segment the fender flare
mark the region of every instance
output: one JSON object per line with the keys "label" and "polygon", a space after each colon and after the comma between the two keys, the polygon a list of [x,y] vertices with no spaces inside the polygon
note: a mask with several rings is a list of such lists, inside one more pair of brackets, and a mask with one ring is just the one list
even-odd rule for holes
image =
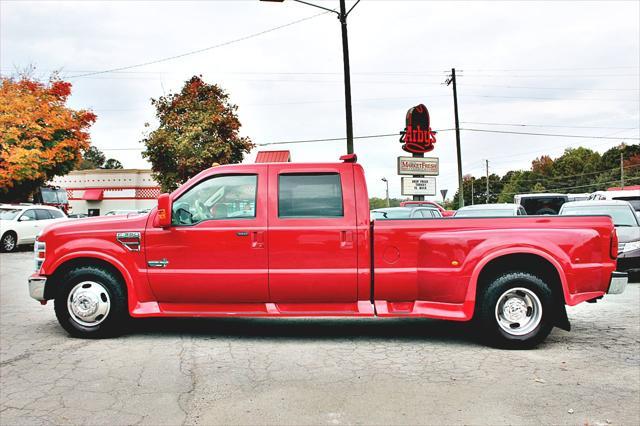
{"label": "fender flare", "polygon": [[533,247],[516,247],[511,248],[505,248],[496,250],[484,256],[480,262],[475,267],[469,281],[469,285],[465,299],[465,304],[470,303],[475,306],[475,301],[477,293],[477,288],[479,276],[486,265],[490,262],[496,259],[507,255],[520,254],[530,254],[539,256],[550,263],[555,269],[559,276],[563,293],[563,297],[565,304],[569,297],[569,292],[567,279],[563,268],[559,261],[547,252]]}
{"label": "fender flare", "polygon": [[81,250],[66,254],[56,260],[55,262],[50,268],[52,272],[50,275],[55,274],[61,266],[72,260],[80,258],[96,259],[108,263],[120,272],[125,282],[127,290],[127,295],[129,310],[138,303],[138,300],[135,288],[133,284],[133,279],[128,270],[119,260],[114,257],[101,252],[86,250]]}

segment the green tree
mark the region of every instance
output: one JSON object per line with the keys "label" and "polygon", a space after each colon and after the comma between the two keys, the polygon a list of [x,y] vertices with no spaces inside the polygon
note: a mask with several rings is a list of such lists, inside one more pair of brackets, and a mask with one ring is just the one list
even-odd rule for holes
{"label": "green tree", "polygon": [[601,170],[601,158],[600,154],[588,148],[579,147],[566,149],[564,153],[553,162],[553,169],[551,178],[542,182],[549,192],[573,193],[590,192],[597,190],[598,186],[596,183],[597,175]]}
{"label": "green tree", "polygon": [[104,153],[94,146],[91,146],[82,153],[82,159],[78,167],[79,170],[98,169],[102,167],[106,160]]}
{"label": "green tree", "polygon": [[[494,203],[498,202],[499,196],[502,192],[503,184],[502,179],[496,174],[491,174],[489,177],[489,196],[487,200],[486,176],[476,178],[470,175],[463,176],[463,196],[465,205],[477,204]],[[451,205],[455,209],[459,208],[458,196],[459,191],[456,191],[453,197]]]}
{"label": "green tree", "polygon": [[107,169],[123,169],[121,162],[116,159],[110,158],[105,161],[105,162],[102,168]]}
{"label": "green tree", "polygon": [[[370,209],[386,208],[387,207],[386,198],[373,197],[369,199]],[[396,207],[400,206],[400,202],[405,201],[402,199],[392,198],[391,197],[389,201],[390,207]]]}
{"label": "green tree", "polygon": [[185,83],[180,92],[158,98],[151,101],[160,125],[143,140],[146,148],[142,155],[151,162],[154,177],[161,184],[163,191],[172,191],[180,184],[201,171],[216,164],[240,163],[254,145],[248,137],[239,137],[240,122],[236,114],[237,106],[230,103],[228,94],[218,85],[205,83],[199,76],[194,76]]}
{"label": "green tree", "polygon": [[636,144],[630,145],[622,144],[606,151],[601,158],[601,172],[597,178],[597,185],[604,188],[620,186],[621,175],[620,156],[622,153],[624,171],[625,185],[635,185],[640,184],[640,144]]}

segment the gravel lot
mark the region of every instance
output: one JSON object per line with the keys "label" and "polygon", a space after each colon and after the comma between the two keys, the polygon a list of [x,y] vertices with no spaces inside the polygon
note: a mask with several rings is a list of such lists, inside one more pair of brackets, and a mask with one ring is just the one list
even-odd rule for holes
{"label": "gravel lot", "polygon": [[606,297],[601,302],[568,309],[573,328],[571,333],[555,329],[544,345],[529,351],[503,351],[485,347],[474,338],[472,329],[465,324],[409,319],[284,319],[138,320],[130,334],[116,339],[91,341],[69,338],[56,322],[52,304],[41,306],[29,298],[26,279],[33,266],[31,251],[0,255],[0,424],[7,424],[460,424],[640,424],[640,285],[630,285],[624,295]]}

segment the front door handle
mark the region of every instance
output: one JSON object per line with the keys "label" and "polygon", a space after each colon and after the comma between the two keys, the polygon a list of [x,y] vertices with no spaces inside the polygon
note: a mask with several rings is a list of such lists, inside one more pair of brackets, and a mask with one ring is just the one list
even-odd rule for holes
{"label": "front door handle", "polygon": [[168,261],[166,258],[164,258],[160,260],[152,260],[147,262],[148,266],[154,268],[163,268],[167,266],[169,262]]}

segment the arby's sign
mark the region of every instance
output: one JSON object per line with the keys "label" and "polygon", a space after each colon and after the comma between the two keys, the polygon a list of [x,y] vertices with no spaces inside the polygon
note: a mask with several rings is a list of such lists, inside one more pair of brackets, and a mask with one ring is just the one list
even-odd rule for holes
{"label": "arby's sign", "polygon": [[403,143],[402,149],[407,152],[418,154],[429,152],[433,150],[436,139],[436,132],[431,130],[429,113],[425,105],[421,104],[411,108],[407,111],[405,128],[401,133],[400,142]]}

